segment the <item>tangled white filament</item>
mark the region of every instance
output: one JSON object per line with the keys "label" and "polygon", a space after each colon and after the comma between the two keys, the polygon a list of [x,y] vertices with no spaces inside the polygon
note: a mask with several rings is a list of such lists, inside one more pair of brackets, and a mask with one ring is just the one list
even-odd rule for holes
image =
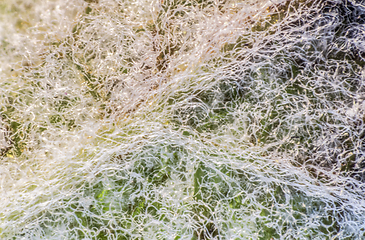
{"label": "tangled white filament", "polygon": [[363,239],[365,235],[365,154],[365,7],[359,0],[277,0],[273,1],[207,0],[122,0],[24,1],[0,1],[0,204],[0,238],[5,239]]}

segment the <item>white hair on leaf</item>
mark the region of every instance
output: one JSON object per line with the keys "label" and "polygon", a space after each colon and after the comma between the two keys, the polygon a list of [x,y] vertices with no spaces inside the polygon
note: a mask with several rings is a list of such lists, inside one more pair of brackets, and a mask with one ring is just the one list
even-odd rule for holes
{"label": "white hair on leaf", "polygon": [[362,239],[365,233],[364,174],[365,161],[364,104],[365,87],[364,74],[364,6],[353,0],[237,1],[160,0],[114,1],[107,0],[47,1],[12,1],[1,4],[0,31],[0,190],[0,237],[6,239],[323,239],[327,238]]}

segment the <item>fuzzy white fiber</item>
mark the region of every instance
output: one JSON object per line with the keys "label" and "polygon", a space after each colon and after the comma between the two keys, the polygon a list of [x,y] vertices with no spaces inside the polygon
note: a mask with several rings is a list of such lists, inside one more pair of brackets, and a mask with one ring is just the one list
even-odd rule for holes
{"label": "fuzzy white fiber", "polygon": [[145,239],[193,240],[198,239],[365,239],[365,5],[359,0],[45,0],[0,0],[0,239]]}

